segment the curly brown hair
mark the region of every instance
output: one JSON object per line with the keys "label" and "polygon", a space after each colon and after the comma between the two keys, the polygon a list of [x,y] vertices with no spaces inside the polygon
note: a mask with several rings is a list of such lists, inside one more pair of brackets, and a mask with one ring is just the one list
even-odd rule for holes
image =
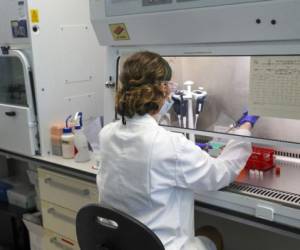
{"label": "curly brown hair", "polygon": [[167,61],[157,54],[149,51],[144,51],[133,54],[125,61],[120,75],[120,79],[122,86],[118,91],[116,97],[116,110],[118,114],[122,115],[123,123],[126,124],[125,120],[125,116],[131,118],[136,114],[141,115],[141,116],[149,113],[153,114],[158,112],[165,99],[167,94],[163,83],[171,80],[172,75],[172,71]]}

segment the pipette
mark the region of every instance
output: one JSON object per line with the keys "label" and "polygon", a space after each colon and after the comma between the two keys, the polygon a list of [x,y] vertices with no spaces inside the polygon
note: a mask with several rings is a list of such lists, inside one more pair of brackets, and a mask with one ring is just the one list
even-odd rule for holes
{"label": "pipette", "polygon": [[184,97],[184,91],[175,91],[175,94],[172,95],[172,98],[174,102],[173,106],[174,108],[174,110],[177,115],[179,124],[180,127],[185,128],[186,126],[187,107],[188,105],[187,101]]}
{"label": "pipette", "polygon": [[205,100],[207,96],[207,92],[201,87],[199,87],[198,90],[194,90],[193,93],[192,93],[195,100],[195,122],[194,126],[195,128],[197,127],[197,123],[199,115],[199,113],[203,111],[204,103]]}

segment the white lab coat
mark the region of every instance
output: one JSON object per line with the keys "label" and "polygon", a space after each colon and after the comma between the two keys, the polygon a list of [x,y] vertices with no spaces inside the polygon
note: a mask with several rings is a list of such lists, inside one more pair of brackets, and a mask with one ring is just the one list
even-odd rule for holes
{"label": "white lab coat", "polygon": [[[117,121],[104,127],[100,133],[101,167],[97,176],[97,181],[101,203],[118,209],[136,218],[153,230],[163,243],[166,250],[195,250],[214,249],[210,242],[194,237],[194,192],[208,190],[217,190],[227,185],[233,181],[245,164],[251,152],[251,147],[249,143],[234,141],[230,141],[218,159],[214,159],[180,134],[167,131],[162,127],[158,125],[154,118],[148,115],[127,119],[127,125],[123,125],[121,121]],[[239,129],[238,134],[249,135],[249,131]]]}

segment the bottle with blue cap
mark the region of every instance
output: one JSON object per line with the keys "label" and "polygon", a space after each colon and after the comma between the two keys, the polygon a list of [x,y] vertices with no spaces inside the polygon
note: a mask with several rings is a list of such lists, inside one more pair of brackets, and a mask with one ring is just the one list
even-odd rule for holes
{"label": "bottle with blue cap", "polygon": [[62,147],[62,157],[66,159],[70,159],[74,158],[74,135],[72,129],[72,127],[70,127],[69,123],[72,116],[70,114],[66,120],[66,125],[64,129],[63,127],[63,133],[61,137]]}

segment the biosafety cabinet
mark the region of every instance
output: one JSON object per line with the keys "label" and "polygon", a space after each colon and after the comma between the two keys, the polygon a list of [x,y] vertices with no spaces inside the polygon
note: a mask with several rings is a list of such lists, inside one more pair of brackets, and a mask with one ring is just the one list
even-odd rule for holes
{"label": "biosafety cabinet", "polygon": [[67,115],[80,111],[84,113],[86,123],[102,114],[103,59],[104,51],[98,44],[94,31],[91,26],[88,1],[81,0],[71,1],[0,0],[0,45],[1,49],[0,54],[0,148],[6,150],[27,155],[46,155],[51,154],[50,139],[50,128],[54,123],[63,122]]}
{"label": "biosafety cabinet", "polygon": [[[181,133],[198,143],[212,142],[208,150],[214,158],[218,155],[217,146],[232,139],[252,142],[253,147],[273,149],[275,165],[283,172],[273,170],[258,172],[244,171],[234,183],[220,192],[203,193],[200,189],[196,200],[215,206],[250,215],[264,220],[286,225],[300,229],[300,192],[299,188],[300,168],[300,55],[300,31],[299,20],[300,2],[296,0],[230,0],[224,1],[212,0],[208,1],[194,0],[137,0],[107,1],[90,0],[91,18],[100,44],[108,47],[108,64],[106,72],[107,87],[104,91],[106,123],[117,117],[114,111],[113,97],[116,90],[123,84],[119,82],[118,75],[126,58],[134,52],[148,50],[161,54],[171,65],[173,72],[172,82],[175,89],[172,98],[174,102],[173,107],[160,122],[166,129]],[[241,116],[246,110],[261,117],[249,137],[232,135],[228,130]]]}

